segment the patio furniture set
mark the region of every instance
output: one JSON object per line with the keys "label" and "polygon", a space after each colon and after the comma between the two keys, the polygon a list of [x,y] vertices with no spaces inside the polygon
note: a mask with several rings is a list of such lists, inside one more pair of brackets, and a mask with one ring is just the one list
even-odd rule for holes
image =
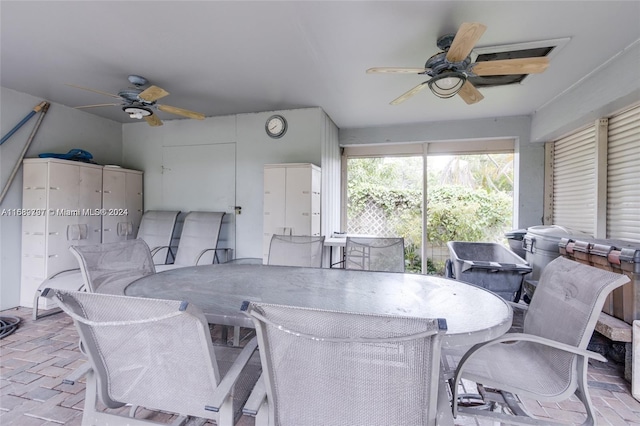
{"label": "patio furniture set", "polygon": [[[453,425],[457,415],[484,417],[511,424],[550,424],[524,412],[518,396],[544,401],[563,401],[575,394],[586,408],[585,424],[596,424],[587,382],[588,359],[606,360],[586,347],[608,293],[629,281],[628,277],[559,257],[545,268],[526,313],[522,333],[509,332],[516,304],[479,286],[446,278],[404,273],[403,244],[401,239],[346,237],[342,268],[322,268],[324,237],[273,235],[267,265],[260,259],[240,259],[214,264],[216,248],[199,245],[197,236],[212,236],[197,229],[222,221],[203,212],[186,219],[182,233],[193,237],[180,240],[175,260],[187,253],[191,263],[159,268],[152,259],[174,255],[169,250],[177,211],[166,217],[154,212],[140,228],[156,238],[71,248],[78,259],[82,289],[56,277],[44,282],[36,296],[52,300],[75,321],[89,364],[68,379],[88,378],[83,424],[109,424],[126,421],[96,408],[98,400],[110,409],[130,405],[128,424],[150,424],[147,420],[134,417],[138,407],[180,414],[182,423],[193,417],[198,425],[212,419],[219,425],[234,425],[242,414],[255,416],[257,425]],[[466,403],[468,398],[457,391],[462,379],[476,382],[486,404],[478,408]],[[209,326],[234,327],[234,345],[212,345]],[[239,327],[254,329],[248,341],[239,344]],[[160,238],[161,223],[166,219],[172,230]],[[201,260],[207,252],[212,254],[204,265]]]}

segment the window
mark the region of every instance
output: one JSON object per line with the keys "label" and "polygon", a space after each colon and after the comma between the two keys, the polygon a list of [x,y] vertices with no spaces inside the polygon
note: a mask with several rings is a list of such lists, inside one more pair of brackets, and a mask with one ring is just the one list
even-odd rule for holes
{"label": "window", "polygon": [[[406,270],[427,273],[441,273],[449,253],[445,241],[463,239],[469,241],[480,239],[486,241],[493,238],[504,239],[504,232],[513,227],[513,190],[515,178],[513,174],[514,140],[510,139],[451,141],[444,143],[402,144],[350,147],[345,148],[343,160],[343,212],[341,229],[346,232],[405,237]],[[482,216],[486,223],[478,225],[481,221],[470,211],[484,205],[492,213],[499,210],[500,214],[492,215],[487,212]],[[444,222],[461,218],[470,220],[453,225]],[[456,179],[445,179],[454,172]],[[431,201],[424,215],[427,198]],[[495,223],[486,222],[495,217]]]}

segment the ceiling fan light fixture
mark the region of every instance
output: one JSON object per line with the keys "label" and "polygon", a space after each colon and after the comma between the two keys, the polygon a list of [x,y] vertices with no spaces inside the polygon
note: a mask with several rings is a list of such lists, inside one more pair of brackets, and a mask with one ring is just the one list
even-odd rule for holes
{"label": "ceiling fan light fixture", "polygon": [[153,113],[150,109],[141,107],[123,107],[123,111],[129,114],[130,118],[142,119],[144,117],[152,115]]}
{"label": "ceiling fan light fixture", "polygon": [[448,71],[434,77],[428,82],[428,86],[435,95],[441,98],[451,98],[457,94],[464,84],[467,78],[464,73],[455,71]]}

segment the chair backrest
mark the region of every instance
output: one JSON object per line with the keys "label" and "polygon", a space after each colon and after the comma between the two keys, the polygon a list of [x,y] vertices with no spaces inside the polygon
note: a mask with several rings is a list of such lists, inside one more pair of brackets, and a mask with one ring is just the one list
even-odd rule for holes
{"label": "chair backrest", "polygon": [[143,240],[136,239],[117,242],[92,245],[72,246],[68,247],[78,261],[83,278],[90,292],[105,292],[115,294],[124,294],[124,288],[133,281],[144,276],[155,273],[155,269],[149,248]]}
{"label": "chair backrest", "polygon": [[127,403],[153,409],[209,418],[216,414],[205,410],[205,406],[210,403],[210,398],[220,381],[220,376],[207,322],[202,313],[193,305],[185,302],[48,289],[46,297],[52,297],[64,311],[72,317],[92,367],[98,378],[98,396],[108,408],[117,408]]}
{"label": "chair backrest", "polygon": [[627,276],[611,272],[573,261],[559,256],[544,268],[524,320],[523,332],[535,335],[581,348],[586,349],[607,296],[614,289],[630,280]]}
{"label": "chair backrest", "polygon": [[345,249],[345,268],[350,269],[393,272],[405,272],[404,247],[404,239],[399,237],[388,238],[384,237],[347,237]]}
{"label": "chair backrest", "polygon": [[256,326],[270,415],[270,424],[282,426],[296,425],[370,425],[374,424],[397,425],[435,425],[441,339],[446,330],[446,320],[415,318],[330,311],[257,303],[244,303],[243,308],[252,318]]}
{"label": "chair backrest", "polygon": [[[137,236],[137,238],[144,240],[152,251],[156,248],[170,246],[177,218],[179,211],[171,211],[149,210],[143,214]],[[167,247],[157,251],[153,256],[155,263],[162,264],[166,263],[168,255],[170,251]]]}
{"label": "chair backrest", "polygon": [[322,267],[322,256],[324,244],[324,236],[288,235],[281,235],[273,234],[270,244],[268,262],[269,265],[291,266],[312,267]]}
{"label": "chair backrest", "polygon": [[185,218],[178,246],[178,248],[174,265],[187,266],[193,266],[197,264],[211,264],[213,263],[223,218],[225,212],[189,212]]}

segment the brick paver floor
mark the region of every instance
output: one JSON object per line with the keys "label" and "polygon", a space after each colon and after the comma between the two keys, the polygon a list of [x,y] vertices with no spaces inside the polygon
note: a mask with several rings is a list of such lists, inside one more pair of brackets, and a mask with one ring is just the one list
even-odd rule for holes
{"label": "brick paver floor", "polygon": [[[85,357],[78,351],[78,336],[69,317],[64,314],[59,314],[36,321],[31,321],[31,309],[19,308],[0,312],[1,316],[16,316],[22,320],[17,331],[0,341],[0,425],[5,426],[11,425],[26,426],[80,425],[85,391],[84,379],[69,386],[62,383],[62,379],[85,362]],[[600,425],[640,425],[640,403],[631,396],[630,384],[623,379],[624,366],[613,362],[605,363],[594,361],[589,366],[589,386],[594,404],[597,408]],[[562,419],[579,424],[584,418],[582,403],[575,399],[559,403],[539,403],[535,401],[525,401],[528,409],[532,414],[553,419]],[[493,422],[460,417],[456,421],[456,425],[494,426]],[[171,417],[165,413],[145,411],[140,415],[160,421],[169,421]],[[253,419],[243,415],[239,422],[239,426],[250,426],[254,424]]]}

